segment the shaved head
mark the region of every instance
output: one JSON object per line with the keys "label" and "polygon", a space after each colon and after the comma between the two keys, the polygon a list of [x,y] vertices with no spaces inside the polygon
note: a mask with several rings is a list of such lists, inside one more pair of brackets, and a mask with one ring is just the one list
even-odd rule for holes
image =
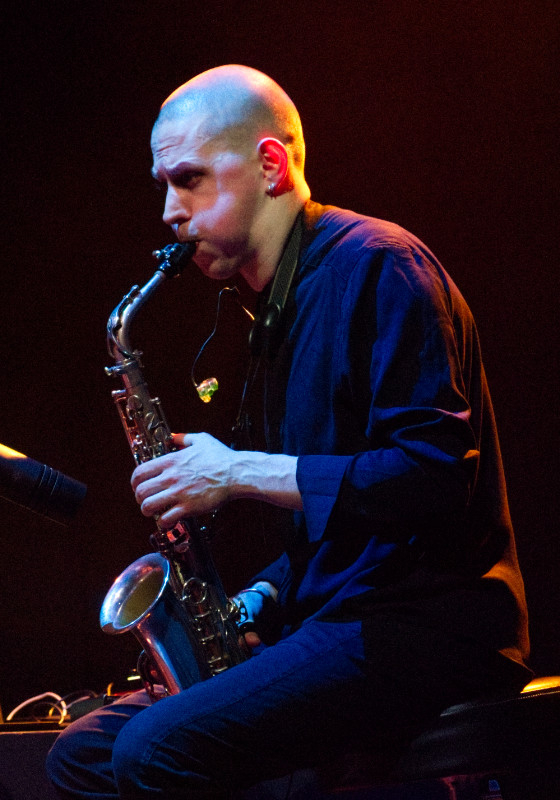
{"label": "shaved head", "polygon": [[194,113],[199,119],[203,119],[202,131],[208,139],[225,138],[230,146],[240,150],[253,149],[260,140],[266,137],[276,138],[285,145],[294,168],[302,173],[305,159],[305,148],[300,118],[295,106],[289,97],[277,83],[263,73],[248,67],[237,65],[226,65],[206,71],[179,87],[163,104],[155,124],[155,128],[167,121],[187,117]]}
{"label": "shaved head", "polygon": [[197,241],[195,262],[205,275],[218,279],[227,279],[239,272],[255,291],[261,291],[272,278],[295,219],[311,195],[303,171],[305,150],[299,114],[290,98],[271,78],[254,69],[237,65],[227,65],[208,70],[179,87],[163,104],[152,132],[153,176],[166,191],[163,219],[174,231],[179,241]]}

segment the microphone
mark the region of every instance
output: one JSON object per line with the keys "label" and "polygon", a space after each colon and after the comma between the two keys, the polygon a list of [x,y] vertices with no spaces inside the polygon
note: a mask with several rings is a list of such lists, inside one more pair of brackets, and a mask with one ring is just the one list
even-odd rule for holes
{"label": "microphone", "polygon": [[85,496],[87,489],[85,485],[44,464],[39,463],[12,449],[0,444],[0,497],[12,502],[62,525],[68,525],[76,514]]}

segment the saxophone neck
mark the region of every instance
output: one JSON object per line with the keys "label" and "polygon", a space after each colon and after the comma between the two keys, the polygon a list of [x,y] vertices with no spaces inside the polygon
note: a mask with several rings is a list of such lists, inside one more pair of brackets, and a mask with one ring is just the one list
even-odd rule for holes
{"label": "saxophone neck", "polygon": [[135,285],[123,298],[110,315],[107,326],[107,346],[109,354],[117,364],[132,359],[139,361],[141,353],[133,350],[130,341],[130,328],[135,317],[142,307],[163,282],[170,278],[179,276],[183,268],[190,260],[196,249],[196,241],[185,244],[168,245],[161,250],[154,251],[153,255],[158,259],[158,266],[155,272],[148,282],[142,287]]}
{"label": "saxophone neck", "polygon": [[130,331],[132,323],[140,309],[166,278],[165,274],[158,270],[142,288],[136,285],[125,295],[109,317],[107,328],[107,346],[109,354],[117,364],[130,359],[138,359],[141,353],[133,350],[130,340]]}

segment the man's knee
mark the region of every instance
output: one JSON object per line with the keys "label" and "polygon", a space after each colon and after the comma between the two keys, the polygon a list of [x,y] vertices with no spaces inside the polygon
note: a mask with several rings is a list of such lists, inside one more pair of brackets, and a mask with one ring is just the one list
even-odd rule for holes
{"label": "man's knee", "polygon": [[148,739],[143,735],[143,730],[141,726],[131,724],[132,720],[124,727],[115,740],[112,753],[112,767],[118,789],[130,791],[139,787],[145,779],[145,768],[148,763],[152,748],[150,748]]}
{"label": "man's knee", "polygon": [[178,741],[170,734],[174,726],[158,724],[161,709],[152,707],[143,714],[129,720],[115,739],[112,755],[112,769],[120,795],[127,798],[141,796],[142,792],[157,788],[161,791],[169,788],[170,796],[174,797],[173,790],[179,777],[188,778],[190,772],[189,749],[190,734],[187,723],[181,726],[181,735]]}
{"label": "man's knee", "polygon": [[68,763],[67,750],[61,742],[62,733],[60,734],[55,741],[47,756],[46,763],[46,768],[47,774],[50,780],[57,785],[60,785],[62,772],[66,772]]}
{"label": "man's knee", "polygon": [[86,764],[91,761],[92,742],[88,733],[72,725],[58,735],[47,756],[46,763],[46,771],[51,782],[61,791],[76,789]]}
{"label": "man's knee", "polygon": [[136,798],[154,790],[163,791],[166,798],[184,797],[187,791],[191,797],[220,798],[225,795],[225,789],[219,785],[220,770],[214,776],[216,760],[206,741],[212,738],[195,722],[186,718],[180,726],[168,725],[166,734],[157,724],[160,709],[154,709],[150,712],[130,720],[116,738],[113,749],[112,769],[120,796],[127,798]]}

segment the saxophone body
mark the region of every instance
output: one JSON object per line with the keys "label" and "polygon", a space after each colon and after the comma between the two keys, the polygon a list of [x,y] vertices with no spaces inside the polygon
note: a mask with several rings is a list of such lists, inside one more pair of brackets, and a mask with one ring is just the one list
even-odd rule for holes
{"label": "saxophone body", "polygon": [[[104,600],[100,614],[100,623],[103,630],[112,635],[132,631],[143,647],[138,669],[152,700],[178,692],[246,660],[251,655],[239,638],[237,606],[228,599],[210,553],[207,531],[196,519],[183,519],[170,532],[158,526],[152,538],[157,551],[135,561],[116,579]],[[135,463],[140,464],[175,450],[171,433],[158,398],[151,397],[142,372],[141,352],[131,348],[130,327],[139,310],[168,278],[177,276],[194,253],[195,243],[170,245],[154,254],[158,259],[158,269],[143,287],[134,286],[113,311],[107,324],[107,346],[114,363],[105,372],[122,380],[122,387],[112,393]]]}

